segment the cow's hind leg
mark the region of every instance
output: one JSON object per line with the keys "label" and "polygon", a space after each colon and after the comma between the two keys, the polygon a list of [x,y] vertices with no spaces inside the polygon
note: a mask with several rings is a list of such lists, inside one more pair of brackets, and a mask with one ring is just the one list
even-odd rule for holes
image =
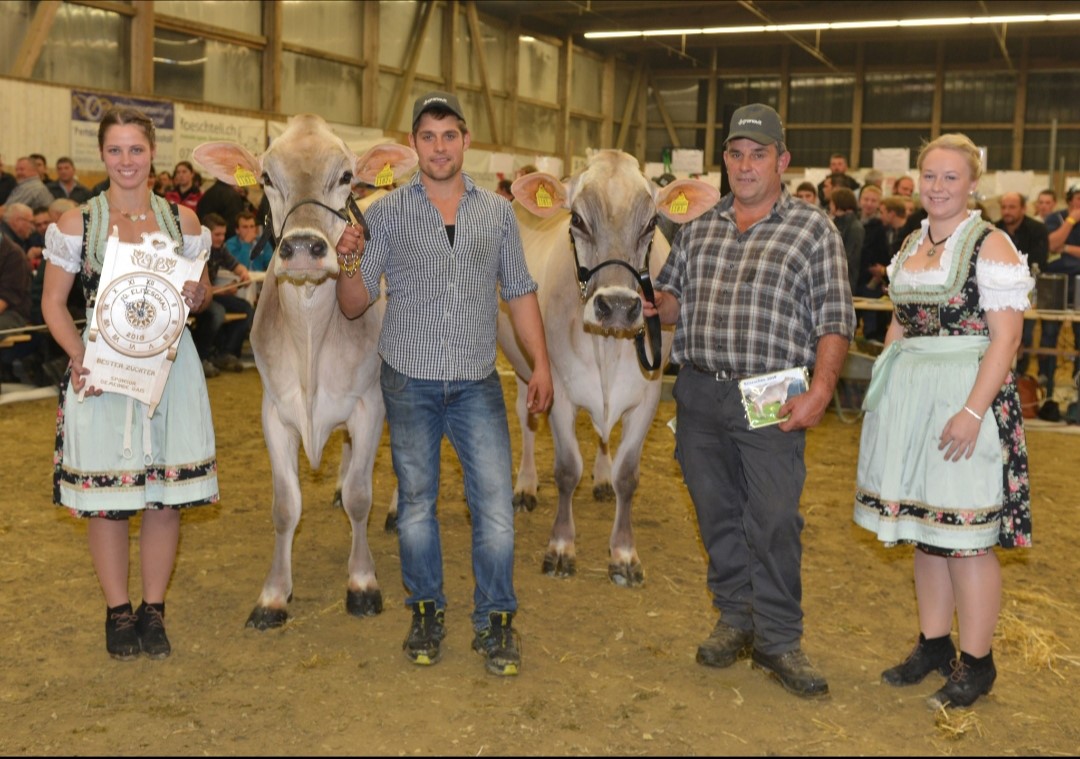
{"label": "cow's hind leg", "polygon": [[641,457],[645,436],[651,424],[658,401],[658,389],[650,387],[641,403],[626,413],[622,421],[622,434],[614,465],[614,485],[616,500],[615,517],[609,543],[609,578],[617,585],[627,587],[641,586],[644,582],[644,571],[635,548],[631,517],[632,502],[639,482]]}
{"label": "cow's hind leg", "polygon": [[576,411],[564,394],[556,393],[549,420],[553,435],[555,458],[555,478],[558,491],[558,508],[543,563],[543,573],[558,577],[566,577],[574,575],[576,571],[575,533],[572,509],[573,494],[580,480],[583,467],[582,459],[576,438],[575,421]]}
{"label": "cow's hind leg", "polygon": [[539,420],[539,416],[530,415],[527,409],[527,385],[519,375],[517,379],[517,395],[515,407],[518,416],[522,437],[522,451],[515,486],[513,502],[516,511],[533,511],[537,504],[538,480],[535,463],[535,426]]}
{"label": "cow's hind leg", "polygon": [[299,434],[282,423],[267,395],[263,404],[263,421],[264,435],[271,462],[273,495],[272,514],[275,532],[275,544],[272,564],[256,606],[245,623],[247,627],[263,630],[284,626],[288,616],[287,606],[292,594],[291,559],[292,542],[302,511],[301,493],[298,476]]}
{"label": "cow's hind leg", "polygon": [[372,503],[372,476],[374,460],[382,434],[384,411],[379,389],[377,384],[373,393],[369,393],[359,404],[349,421],[351,441],[351,455],[348,468],[342,480],[343,504],[352,526],[352,542],[349,561],[349,576],[346,600],[346,608],[349,614],[360,617],[377,615],[383,611],[383,602],[367,537],[367,525]]}

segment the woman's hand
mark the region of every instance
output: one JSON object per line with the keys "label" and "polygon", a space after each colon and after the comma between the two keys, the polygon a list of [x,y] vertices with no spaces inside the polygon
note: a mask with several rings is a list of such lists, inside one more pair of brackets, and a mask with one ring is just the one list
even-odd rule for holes
{"label": "woman's hand", "polygon": [[981,426],[981,420],[977,419],[967,410],[962,409],[947,422],[940,436],[939,450],[945,450],[945,461],[959,461],[961,456],[970,459],[974,452],[978,433]]}
{"label": "woman's hand", "polygon": [[[69,363],[71,368],[70,381],[72,390],[77,393],[82,390],[90,370],[83,365],[84,353],[81,352],[71,357]],[[104,392],[91,386],[86,389],[86,395],[99,396]]]}

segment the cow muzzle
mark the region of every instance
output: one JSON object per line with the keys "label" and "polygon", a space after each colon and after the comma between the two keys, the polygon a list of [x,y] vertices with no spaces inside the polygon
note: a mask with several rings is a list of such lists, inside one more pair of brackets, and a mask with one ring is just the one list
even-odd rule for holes
{"label": "cow muzzle", "polygon": [[586,303],[584,310],[586,324],[608,331],[618,332],[639,330],[643,327],[642,308],[641,300],[637,292],[624,287],[603,287],[598,289]]}
{"label": "cow muzzle", "polygon": [[336,257],[328,255],[332,247],[325,236],[312,230],[299,230],[285,235],[277,249],[275,274],[292,278],[308,280],[314,279],[319,280],[336,273],[338,268]]}

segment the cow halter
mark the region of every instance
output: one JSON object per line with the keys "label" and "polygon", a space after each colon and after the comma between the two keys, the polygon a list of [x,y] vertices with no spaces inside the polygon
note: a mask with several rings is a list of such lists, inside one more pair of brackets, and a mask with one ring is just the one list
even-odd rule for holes
{"label": "cow halter", "polygon": [[[646,300],[655,306],[655,295],[649,272],[650,253],[653,241],[650,237],[643,268],[639,271],[626,262],[618,259],[609,259],[601,262],[591,269],[580,265],[575,240],[572,230],[568,230],[573,254],[581,301],[586,303],[587,297],[588,283],[592,276],[605,266],[614,265],[620,266],[631,272],[637,281]],[[644,325],[634,336],[639,362],[645,370],[651,372],[659,369],[662,361],[661,348],[661,328],[659,314],[648,317],[643,317]],[[645,336],[647,332],[652,358],[650,361],[645,349]]]}
{"label": "cow halter", "polygon": [[[370,234],[366,220],[351,192],[343,209],[335,209],[315,199],[304,199],[293,206],[286,214],[281,226],[281,235],[283,235],[285,226],[292,213],[305,204],[315,205],[325,209],[348,224],[358,224],[362,226],[364,239],[370,241]],[[274,229],[272,212],[268,209],[264,218],[263,231],[253,247],[252,251],[259,251],[268,241],[276,252],[279,241],[278,233]]]}

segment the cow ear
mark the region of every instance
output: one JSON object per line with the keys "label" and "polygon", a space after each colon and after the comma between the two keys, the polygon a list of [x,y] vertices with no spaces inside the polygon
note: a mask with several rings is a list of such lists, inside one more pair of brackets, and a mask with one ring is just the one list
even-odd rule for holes
{"label": "cow ear", "polygon": [[232,185],[248,185],[258,183],[262,173],[260,161],[243,147],[231,142],[206,142],[195,148],[192,155],[196,162],[209,171],[216,179]]}
{"label": "cow ear", "polygon": [[720,192],[714,187],[700,180],[687,179],[676,181],[659,190],[656,197],[657,210],[668,218],[680,224],[693,220],[713,207],[720,199]]}
{"label": "cow ear", "polygon": [[418,155],[410,148],[397,143],[386,143],[372,147],[356,160],[354,175],[356,183],[362,182],[378,187],[382,187],[390,184],[413,169],[418,163]]}
{"label": "cow ear", "polygon": [[567,202],[568,193],[564,185],[552,175],[539,172],[534,172],[523,176],[514,181],[511,187],[511,191],[517,201],[532,213],[542,218],[550,217],[561,210],[568,207]]}

